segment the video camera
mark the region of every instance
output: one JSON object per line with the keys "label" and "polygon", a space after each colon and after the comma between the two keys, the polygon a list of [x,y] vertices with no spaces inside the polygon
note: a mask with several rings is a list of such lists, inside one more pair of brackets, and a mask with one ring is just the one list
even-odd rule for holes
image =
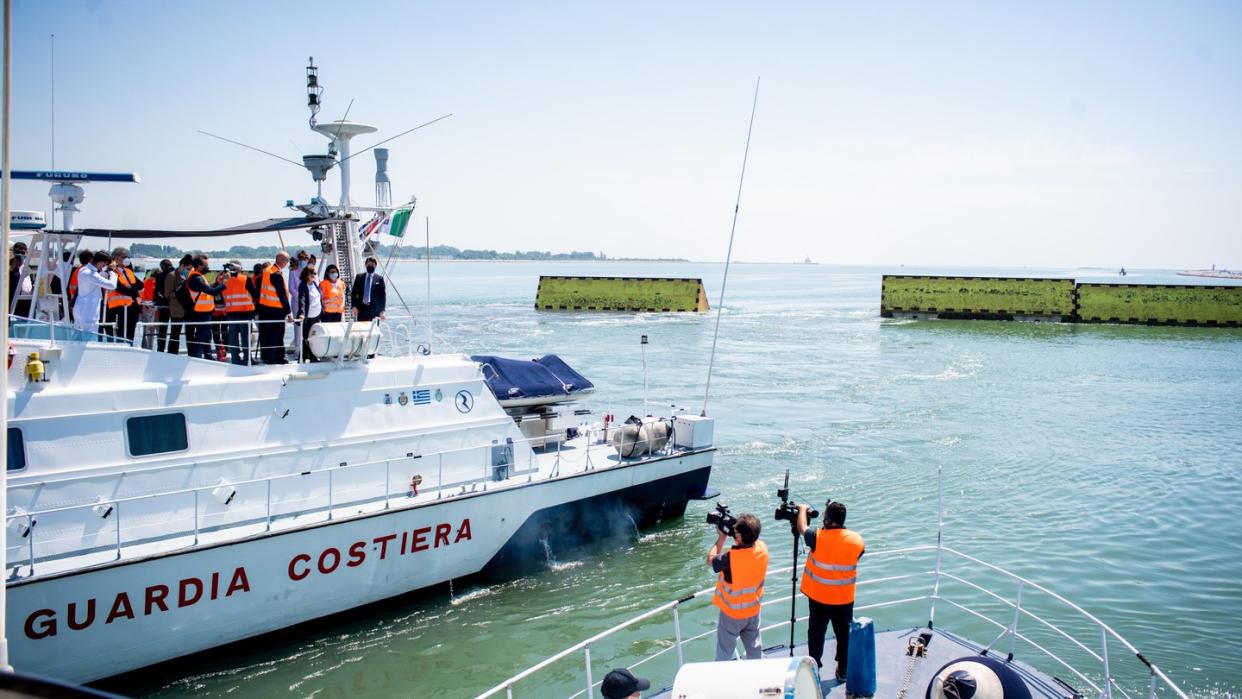
{"label": "video camera", "polygon": [[[790,523],[791,529],[795,529],[795,536],[798,516],[798,505],[790,500],[789,479],[789,473],[787,469],[783,487],[777,490],[777,495],[782,501],[775,512],[775,519],[778,521],[784,520]],[[808,506],[807,511],[807,515],[808,519],[814,519],[819,517],[820,513],[816,510]]]}
{"label": "video camera", "polygon": [[729,536],[734,536],[734,528],[737,522],[737,518],[730,514],[729,510],[726,504],[718,501],[716,504],[716,511],[708,513],[706,517],[706,523],[713,524],[721,531]]}

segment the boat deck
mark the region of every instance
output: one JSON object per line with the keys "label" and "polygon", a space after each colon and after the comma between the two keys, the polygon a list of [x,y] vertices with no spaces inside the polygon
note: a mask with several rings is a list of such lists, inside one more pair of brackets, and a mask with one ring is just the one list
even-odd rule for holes
{"label": "boat deck", "polygon": [[[932,631],[932,641],[927,645],[925,656],[914,660],[911,671],[911,658],[906,653],[910,641],[927,630],[923,627],[909,629],[880,631],[876,633],[877,697],[895,697],[901,695],[902,686],[906,684],[905,697],[922,697],[936,672],[951,661],[968,656],[977,656],[982,646],[942,630]],[[1033,698],[1069,699],[1075,694],[1053,678],[1017,661],[1009,664],[1024,680]],[[847,695],[846,686],[831,677],[835,643],[830,632],[825,645],[824,658],[828,660],[824,669],[829,678],[822,683],[823,697],[831,699],[844,699]],[[781,657],[789,655],[788,645],[782,644],[764,649],[764,657]],[[672,699],[671,687],[650,695],[646,699]],[[805,655],[807,651],[805,643],[794,648],[794,655]],[[1002,654],[991,656],[1000,659],[1005,658]],[[911,674],[907,685],[906,678],[908,670]]]}
{"label": "boat deck", "polygon": [[[165,495],[156,493],[145,500],[166,497],[173,505],[188,506],[205,512],[200,518],[169,510],[170,521],[157,528],[120,523],[113,513],[102,527],[101,543],[82,550],[56,555],[42,555],[42,548],[54,541],[45,534],[36,542],[25,536],[14,546],[14,535],[10,535],[7,577],[12,584],[106,565],[121,559],[141,559],[189,549],[242,540],[271,533],[297,530],[329,522],[413,507],[587,472],[638,464],[686,453],[681,450],[622,460],[611,445],[582,435],[553,446],[531,450],[509,477],[498,480],[482,477],[436,485],[433,478],[416,492],[384,468],[353,483],[342,476],[349,475],[334,468],[339,479],[325,481],[321,489],[295,495],[290,501],[278,501],[269,482],[292,482],[291,477],[280,476],[249,483],[236,483],[238,500],[229,519],[209,520],[205,513],[213,485]],[[74,510],[89,516],[89,509],[81,507]],[[326,471],[316,471],[318,477],[330,476]],[[196,496],[191,506],[188,495]],[[24,519],[20,514],[9,518]]]}

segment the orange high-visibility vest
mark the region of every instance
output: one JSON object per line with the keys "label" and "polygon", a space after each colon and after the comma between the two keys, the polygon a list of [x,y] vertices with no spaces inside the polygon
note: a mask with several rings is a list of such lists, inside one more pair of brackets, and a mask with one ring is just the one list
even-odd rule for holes
{"label": "orange high-visibility vest", "polygon": [[82,266],[78,266],[73,268],[70,275],[67,286],[67,293],[71,296],[76,296],[78,289],[78,274],[82,268]]}
{"label": "orange high-visibility vest", "polygon": [[768,550],[763,541],[756,541],[752,547],[744,548],[733,547],[729,552],[729,563],[732,583],[725,582],[723,570],[718,576],[713,602],[725,615],[735,619],[746,619],[760,614],[768,561]]}
{"label": "orange high-visibility vest", "polygon": [[[215,308],[215,299],[212,294],[204,292],[195,292],[191,286],[188,290],[191,297],[194,301],[194,306],[193,311],[196,313],[212,313]],[[195,270],[190,272],[185,283],[188,284],[195,276],[205,279],[204,275]]]}
{"label": "orange high-visibility vest", "polygon": [[154,300],[155,279],[153,276],[145,279],[143,283],[143,289],[140,295],[140,299],[150,302]]}
{"label": "orange high-visibility vest", "polygon": [[325,279],[320,282],[321,300],[324,313],[343,313],[344,309],[344,281],[338,280],[335,282]]}
{"label": "orange high-visibility vest", "polygon": [[253,300],[245,285],[247,280],[244,275],[240,275],[227,277],[223,294],[224,308],[227,313],[250,312],[254,310]]}
{"label": "orange high-visibility vest", "polygon": [[271,280],[271,275],[279,270],[274,263],[269,263],[264,268],[261,277],[259,303],[261,306],[282,309],[283,307],[275,286]]}
{"label": "orange high-visibility vest", "polygon": [[818,531],[814,550],[807,557],[801,584],[801,591],[811,599],[823,604],[846,604],[854,602],[857,563],[864,550],[863,538],[856,532],[843,528],[823,529]]}
{"label": "orange high-visibility vest", "polygon": [[[118,291],[107,291],[106,304],[108,309],[124,307],[132,305],[134,301],[131,297]],[[137,282],[137,277],[132,271],[125,267],[118,267],[117,271],[118,275],[118,286],[123,285],[133,287]]]}

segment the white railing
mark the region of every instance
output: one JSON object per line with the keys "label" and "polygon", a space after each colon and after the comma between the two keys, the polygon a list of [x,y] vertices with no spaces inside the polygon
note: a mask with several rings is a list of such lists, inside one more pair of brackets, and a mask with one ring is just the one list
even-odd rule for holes
{"label": "white railing", "polygon": [[[574,470],[562,471],[564,434],[521,439],[405,456],[338,465],[237,481],[222,481],[202,486],[7,514],[6,531],[10,540],[15,534],[25,541],[10,546],[9,563],[20,565],[20,548],[25,548],[26,575],[13,575],[17,578],[34,577],[36,563],[111,550],[118,561],[124,556],[125,548],[156,541],[193,536],[187,547],[198,546],[203,533],[261,524],[270,532],[274,521],[322,512],[325,521],[333,520],[335,507],[382,502],[384,511],[392,508],[395,499],[400,507],[430,501],[429,493],[435,493],[435,500],[488,489],[489,485],[522,476],[532,483],[541,470],[539,459],[546,456],[549,468],[545,480],[598,469],[592,455],[601,450],[606,454],[615,451],[607,437],[622,426],[612,425],[599,431],[588,429],[578,433],[584,439],[581,459],[574,459]],[[91,521],[112,519],[113,542],[99,545],[99,534],[79,537],[78,546],[41,555],[35,550],[39,522],[69,512],[79,512]],[[171,503],[166,509],[139,511],[147,517],[171,514],[192,503],[192,523],[170,529],[167,519],[160,519],[160,532],[149,536],[132,536],[141,526],[130,527],[128,539],[122,514],[161,498]],[[313,501],[297,510],[284,507],[289,502],[273,496],[273,485],[318,477],[327,480],[321,490],[300,499]],[[409,463],[429,464],[433,461],[436,480],[428,483],[430,471],[420,470],[418,484],[400,478],[400,487],[393,489],[393,466]],[[382,493],[379,479],[361,483],[347,480],[346,475],[383,465]],[[512,447],[526,446],[526,468],[518,469]],[[662,458],[679,453],[670,440],[663,450],[649,454],[651,458]],[[492,458],[496,448],[510,448],[506,460],[498,463]],[[236,497],[241,515],[228,518],[228,508]],[[471,458],[452,458],[478,451],[479,467],[470,466]],[[222,507],[219,503],[221,488],[233,495]],[[475,475],[459,478],[463,469],[479,468]],[[216,512],[207,511],[212,501],[217,501]],[[545,443],[555,437],[555,451]],[[211,518],[221,521],[217,524],[203,521]],[[262,507],[255,498],[261,491]],[[446,458],[450,472],[446,482]],[[628,464],[642,460],[627,459]]]}
{"label": "white railing", "polygon": [[[943,602],[971,618],[1000,629],[1000,634],[982,649],[988,653],[999,643],[1009,640],[1008,659],[1013,660],[1018,640],[1067,670],[1102,697],[1112,699],[1115,691],[1128,699],[1135,688],[1126,689],[1118,680],[1109,650],[1110,639],[1119,644],[1147,670],[1146,697],[1153,699],[1161,686],[1182,699],[1190,699],[1173,681],[1124,637],[1094,615],[1038,583],[954,549],[935,545],[866,552],[865,561],[902,556],[935,556],[933,569],[860,580],[859,588],[930,578],[932,591],[924,594],[903,595],[855,606],[855,612],[930,603],[929,616],[933,618],[936,602]],[[683,635],[682,614],[713,610],[709,600],[715,588],[710,587],[651,609],[576,644],[507,679],[479,695],[478,699],[502,695],[512,699],[515,686],[565,659],[581,653],[586,670],[582,688],[569,697],[590,696],[601,683],[593,680],[591,649],[605,639],[657,617],[669,615],[671,635],[656,640],[668,645],[627,665],[631,671],[673,651],[678,669],[685,663],[684,646],[715,636],[714,624],[700,623],[711,628],[688,638]],[[1083,652],[1088,660],[1099,665],[1098,682],[1053,650],[1035,640],[1030,632],[1019,631],[1021,619],[1033,620],[1049,633],[1069,643],[1074,650]],[[945,570],[946,560],[968,563],[1018,584],[1012,601],[965,577]],[[1029,598],[1031,590],[1043,594],[1044,600],[1070,612],[1076,621],[1085,623],[1092,638],[1083,640],[1060,624],[1033,610]],[[968,600],[951,598],[941,590],[942,585],[958,584],[1013,613],[1004,621],[999,621],[970,605]],[[768,590],[788,581],[792,566],[768,571]],[[765,610],[796,601],[793,595],[764,599]],[[789,619],[762,627],[763,632],[790,627]],[[687,610],[687,605],[696,600],[706,601]],[[549,694],[545,689],[539,689],[540,697]],[[801,616],[795,622],[803,622],[809,617]],[[1029,596],[1024,607],[1023,592]],[[859,600],[869,597],[860,592]]]}

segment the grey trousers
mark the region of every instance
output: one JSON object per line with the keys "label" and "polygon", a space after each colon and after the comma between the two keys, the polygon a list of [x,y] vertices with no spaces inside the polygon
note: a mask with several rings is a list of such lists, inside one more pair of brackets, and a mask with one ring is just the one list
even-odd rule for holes
{"label": "grey trousers", "polygon": [[731,660],[734,656],[737,640],[741,639],[745,653],[746,659],[758,659],[762,657],[762,644],[760,630],[760,614],[746,619],[734,619],[721,612],[718,617],[717,628],[717,644],[715,661]]}

